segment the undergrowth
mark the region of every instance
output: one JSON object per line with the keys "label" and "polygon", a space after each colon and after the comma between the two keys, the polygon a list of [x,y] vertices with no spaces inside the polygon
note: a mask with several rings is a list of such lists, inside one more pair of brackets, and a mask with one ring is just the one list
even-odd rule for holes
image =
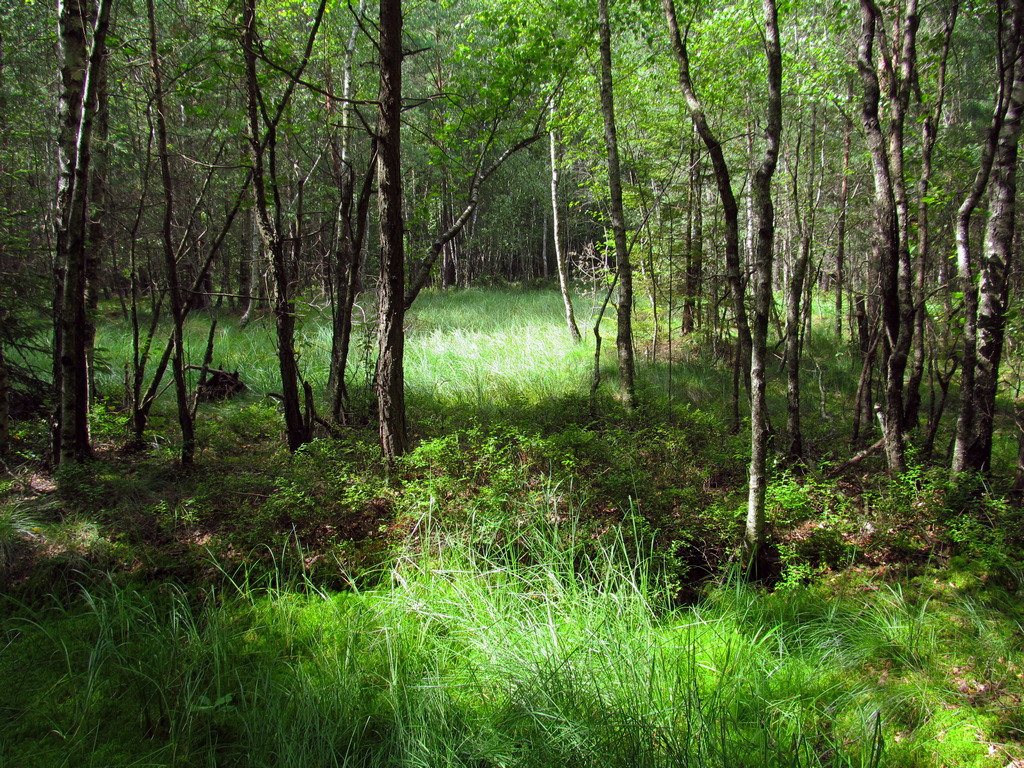
{"label": "undergrowth", "polygon": [[[219,321],[214,365],[241,372],[251,391],[235,400],[199,406],[197,466],[179,468],[171,403],[157,403],[141,451],[121,453],[127,424],[118,364],[99,372],[93,423],[100,459],[46,475],[45,430],[19,425],[0,495],[0,574],[5,586],[0,734],[0,765],[533,766],[1006,766],[1022,760],[1021,590],[1024,553],[1020,507],[976,477],[950,481],[947,472],[912,453],[909,472],[890,478],[870,463],[831,477],[835,424],[851,374],[819,344],[820,419],[807,430],[817,466],[774,466],[766,504],[770,578],[755,586],[731,580],[744,513],[747,442],[727,431],[730,376],[702,354],[697,340],[642,371],[643,405],[630,415],[614,401],[614,360],[605,359],[607,386],[589,400],[592,347],[569,342],[557,293],[510,290],[423,294],[408,321],[407,391],[414,447],[391,468],[381,463],[370,409],[371,324],[358,325],[351,357],[349,423],[288,454],[282,440],[268,317],[242,329],[228,317]],[[302,375],[322,391],[329,340],[318,309],[306,307],[298,342]],[[188,328],[190,361],[204,348],[209,326],[197,316]],[[123,330],[101,328],[108,361],[126,353]]]}

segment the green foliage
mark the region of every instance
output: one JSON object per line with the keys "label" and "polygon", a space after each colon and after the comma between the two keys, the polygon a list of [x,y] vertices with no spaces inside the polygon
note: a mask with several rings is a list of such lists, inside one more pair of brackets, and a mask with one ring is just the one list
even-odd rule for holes
{"label": "green foliage", "polygon": [[113,444],[119,446],[127,439],[130,415],[110,401],[99,401],[92,407],[90,422],[90,432],[94,443],[101,445],[108,445]]}
{"label": "green foliage", "polygon": [[95,512],[101,511],[105,503],[109,498],[108,489],[103,481],[102,466],[97,462],[64,463],[58,470],[56,478],[59,492],[64,502],[73,508]]}
{"label": "green foliage", "polygon": [[950,501],[944,521],[947,527],[947,534],[953,546],[952,568],[978,574],[996,576],[1013,587],[1024,583],[1024,573],[1021,568],[1024,557],[1024,537],[1021,533],[1024,522],[1024,512],[1019,505],[989,490],[981,478],[968,476],[959,479],[949,492]]}
{"label": "green foliage", "polygon": [[806,480],[802,481],[794,474],[787,472],[780,477],[772,480],[767,489],[765,506],[767,520],[776,525],[791,526],[816,516],[821,510],[818,505],[821,500],[814,483]]}

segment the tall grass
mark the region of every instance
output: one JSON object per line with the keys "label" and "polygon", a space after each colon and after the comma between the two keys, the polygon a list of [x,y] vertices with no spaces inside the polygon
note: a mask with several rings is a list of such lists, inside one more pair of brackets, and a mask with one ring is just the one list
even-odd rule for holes
{"label": "tall grass", "polygon": [[589,385],[592,350],[585,344],[573,344],[566,329],[563,308],[556,293],[548,291],[507,290],[503,291],[464,291],[457,294],[427,294],[410,318],[410,335],[406,361],[408,398],[415,407],[446,409],[466,408],[480,414],[520,407],[533,408],[571,395],[583,396]]}
{"label": "tall grass", "polygon": [[[674,426],[637,423],[592,425],[586,402],[593,347],[569,342],[557,293],[541,291],[468,291],[423,294],[407,320],[407,385],[412,421],[423,437],[393,475],[381,469],[371,435],[317,441],[288,458],[273,433],[280,420],[273,404],[248,402],[202,411],[203,468],[183,477],[158,457],[65,470],[60,498],[78,512],[60,523],[83,553],[58,572],[67,578],[109,562],[84,550],[105,546],[122,560],[109,583],[92,575],[43,608],[1,602],[0,766],[554,766],[988,766],[1023,759],[1021,612],[1013,599],[991,606],[982,590],[967,598],[943,578],[899,586],[857,576],[801,587],[798,570],[773,593],[724,582],[687,608],[673,603],[687,554],[718,547],[723,561],[737,521],[727,491],[742,484],[742,449],[723,438],[713,416],[679,408]],[[214,365],[241,372],[254,400],[278,389],[272,321],[266,317],[243,329],[221,316]],[[887,482],[885,494],[860,496],[895,543],[903,516],[923,520],[927,484],[919,477]],[[674,403],[726,403],[732,381],[695,354],[673,369]],[[829,486],[804,482],[776,488],[779,524],[790,527],[834,512]],[[296,340],[303,375],[322,391],[330,343],[327,318],[310,308]],[[357,327],[350,367],[351,390],[367,399],[375,353],[372,322]],[[0,565],[15,563],[36,532],[35,517],[11,514],[0,520]],[[129,350],[123,330],[108,325],[100,338],[109,364],[99,388],[115,398]],[[192,593],[164,581],[172,558],[203,572]],[[189,361],[200,363],[210,320],[198,314],[189,322]],[[656,364],[641,373],[651,395],[668,388],[667,369]],[[318,568],[344,574],[350,592],[325,592]],[[273,567],[267,554],[290,538],[295,553]],[[979,528],[964,528],[982,553],[996,548]],[[148,535],[162,552],[158,567],[146,569]],[[816,544],[848,550],[839,528]],[[849,365],[834,354],[836,385]],[[348,522],[366,541],[346,540]],[[62,543],[46,528],[46,547]]]}
{"label": "tall grass", "polygon": [[[1,765],[492,766],[891,766],[988,765],[989,745],[1000,733],[996,715],[965,707],[963,697],[936,673],[943,659],[972,655],[974,665],[1020,663],[1020,644],[1008,644],[990,610],[977,603],[916,600],[897,589],[841,594],[806,587],[771,597],[741,585],[720,587],[694,608],[673,609],[643,538],[610,534],[596,542],[571,520],[557,524],[552,510],[538,506],[488,538],[454,535],[425,512],[408,549],[387,567],[381,586],[363,592],[325,593],[304,580],[238,576],[195,597],[163,585],[143,594],[111,585],[84,591],[76,605],[15,614],[5,625],[0,753]],[[942,629],[952,621],[973,629],[959,636]]]}

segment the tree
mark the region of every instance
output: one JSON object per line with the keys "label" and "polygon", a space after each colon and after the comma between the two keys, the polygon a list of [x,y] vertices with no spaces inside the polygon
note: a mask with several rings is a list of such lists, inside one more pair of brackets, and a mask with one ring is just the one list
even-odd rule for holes
{"label": "tree", "polygon": [[697,321],[697,303],[702,289],[703,275],[704,232],[703,227],[703,186],[702,181],[703,165],[699,148],[695,143],[690,150],[689,198],[685,247],[685,273],[683,314],[681,324],[681,330],[684,335],[694,332]]}
{"label": "tree", "polygon": [[608,0],[598,0],[600,63],[600,91],[605,143],[607,153],[608,179],[610,198],[610,220],[614,243],[616,272],[619,293],[616,311],[617,328],[616,345],[619,367],[621,395],[624,407],[630,412],[636,405],[632,327],[633,279],[626,235],[613,91],[610,26],[608,16]]}
{"label": "tree", "polygon": [[765,145],[762,160],[754,175],[752,187],[756,237],[753,262],[754,304],[751,327],[752,345],[750,374],[751,384],[751,456],[749,474],[748,506],[743,546],[744,559],[748,569],[752,567],[758,555],[763,538],[765,496],[767,487],[767,461],[770,436],[766,395],[767,341],[769,320],[773,302],[772,279],[775,229],[775,216],[770,184],[777,165],[782,131],[782,59],[775,0],[762,0],[762,12],[764,19],[764,42],[768,68],[767,75],[768,98],[766,108]]}
{"label": "tree", "polygon": [[402,202],[401,132],[402,66],[402,0],[380,0],[378,45],[380,82],[376,137],[378,144],[377,178],[380,227],[380,276],[378,288],[378,336],[379,350],[375,378],[380,442],[384,459],[390,463],[407,451],[407,434],[404,392],[404,311],[405,268]]}
{"label": "tree", "polygon": [[304,414],[300,399],[298,367],[294,345],[295,317],[293,276],[285,239],[297,250],[299,241],[297,220],[301,213],[301,184],[298,192],[296,222],[290,231],[286,230],[283,219],[284,208],[278,176],[277,145],[278,127],[295,89],[310,58],[326,5],[326,0],[322,0],[316,10],[302,57],[275,109],[270,110],[261,89],[257,68],[258,46],[256,0],[245,0],[242,19],[243,29],[242,46],[245,64],[246,104],[253,173],[252,179],[256,217],[263,247],[269,252],[275,285],[274,312],[277,335],[277,349],[287,441],[290,450],[294,451],[312,438],[312,396],[307,386],[305,394],[307,406]]}
{"label": "tree", "polygon": [[433,268],[445,247],[453,241],[471,220],[477,209],[483,184],[513,155],[541,138],[538,126],[534,126],[534,133],[518,142],[504,151],[491,163],[485,167],[483,163],[487,148],[491,145],[493,135],[484,142],[484,151],[479,154],[470,180],[469,189],[465,206],[452,223],[435,237],[405,290],[404,299],[404,306],[407,311],[428,282]]}
{"label": "tree", "polygon": [[[752,340],[745,302],[745,290],[741,272],[739,222],[739,209],[732,187],[731,176],[721,143],[711,129],[702,103],[697,96],[690,73],[690,59],[685,36],[679,28],[674,0],[663,0],[663,8],[669,30],[671,44],[678,66],[678,79],[690,115],[696,129],[707,150],[712,165],[721,203],[725,226],[725,257],[728,282],[730,289],[737,332],[737,353],[735,357],[736,370],[741,374],[750,392],[750,360]],[[734,391],[734,428],[738,430],[738,394]]]}
{"label": "tree", "polygon": [[0,457],[7,454],[10,435],[10,375],[4,352],[4,340],[0,335]]}
{"label": "tree", "polygon": [[[958,272],[964,296],[964,343],[961,382],[961,395],[952,465],[954,475],[968,470],[989,471],[996,391],[1003,343],[1015,220],[1017,153],[1021,124],[1022,100],[1024,96],[1024,65],[1022,51],[1022,32],[1024,28],[1024,2],[1013,0],[1002,21],[1004,26],[997,52],[997,90],[992,120],[983,148],[981,164],[972,187],[958,212],[957,221]],[[990,181],[992,186],[980,279],[977,275],[970,245],[970,218]]]}
{"label": "tree", "polygon": [[338,232],[336,236],[332,312],[332,344],[328,385],[330,413],[335,423],[342,423],[344,419],[343,407],[347,394],[345,379],[353,325],[352,320],[353,307],[361,286],[361,256],[366,234],[375,169],[378,161],[376,149],[370,155],[370,168],[364,175],[358,196],[354,194],[355,178],[351,168],[346,165],[342,173],[339,209],[336,225]]}
{"label": "tree", "polygon": [[[552,210],[552,237],[560,292],[565,309],[566,323],[573,342],[580,342],[581,336],[575,317],[569,286],[568,266],[563,244],[562,219],[559,208],[559,190],[560,172],[557,130],[554,125],[549,125],[551,206]],[[552,116],[555,111],[552,106]]]}
{"label": "tree", "polygon": [[782,131],[782,61],[777,12],[774,0],[763,0],[761,7],[764,26],[764,47],[767,63],[767,98],[763,156],[752,180],[752,206],[754,239],[753,256],[754,303],[751,323],[747,326],[743,287],[739,275],[739,237],[738,208],[732,190],[731,178],[721,145],[710,130],[703,106],[696,96],[691,79],[689,55],[684,38],[679,29],[673,0],[664,0],[663,5],[673,48],[679,67],[679,79],[691,118],[708,151],[713,166],[726,221],[726,257],[740,337],[740,353],[750,361],[748,367],[751,416],[751,448],[746,525],[743,540],[743,561],[748,570],[753,570],[763,540],[764,508],[767,483],[767,462],[770,438],[766,396],[767,344],[769,322],[773,301],[772,279],[775,227],[775,214],[771,191],[771,182],[777,165]]}
{"label": "tree", "polygon": [[56,210],[57,312],[55,350],[58,354],[54,380],[59,399],[59,412],[54,437],[54,456],[61,464],[86,459],[92,455],[89,430],[89,395],[87,293],[87,237],[92,138],[101,68],[105,59],[112,0],[100,0],[92,33],[91,48],[86,43],[86,9],[81,3],[59,3],[59,23],[62,63],[61,130],[58,146],[59,175]]}
{"label": "tree", "polygon": [[52,9],[41,5],[14,4],[0,10],[0,208],[0,444],[6,444],[12,433],[12,419],[27,417],[25,403],[43,403],[52,386],[44,366],[48,355],[53,360],[52,348],[43,343],[48,327],[53,330],[50,301],[54,294],[53,265],[41,263],[41,254],[52,254],[52,218],[49,214],[54,203],[53,184],[49,176],[53,162],[43,162],[43,156],[52,156],[48,128],[54,122],[49,83],[53,74],[51,42]]}
{"label": "tree", "polygon": [[183,327],[184,321],[184,306],[179,285],[177,261],[174,247],[172,231],[174,211],[173,189],[167,133],[163,83],[158,50],[154,0],[146,0],[149,23],[150,58],[154,84],[154,101],[157,129],[157,137],[163,195],[163,216],[161,235],[172,319],[172,369],[176,394],[178,418],[182,434],[181,463],[186,466],[192,464],[195,450],[195,438],[193,420],[189,404],[185,368]]}
{"label": "tree", "polygon": [[[881,303],[883,366],[885,374],[885,405],[881,413],[884,445],[890,471],[896,473],[906,471],[903,414],[904,377],[913,331],[914,306],[912,301],[909,241],[909,206],[904,175],[903,150],[904,123],[913,83],[916,60],[916,34],[919,22],[916,0],[909,0],[902,24],[902,44],[895,62],[882,45],[880,64],[875,62],[875,46],[880,33],[881,13],[874,0],[861,0],[861,34],[858,46],[858,64],[863,90],[861,113],[872,164],[874,185],[872,255],[878,267],[878,289]],[[879,112],[881,93],[879,70],[884,77],[890,112],[888,123],[884,131]]]}
{"label": "tree", "polygon": [[926,297],[926,282],[930,267],[931,238],[929,214],[930,203],[929,199],[933,168],[933,157],[938,138],[945,99],[947,66],[951,47],[952,37],[959,11],[959,2],[954,2],[944,22],[941,50],[937,67],[936,90],[932,109],[924,118],[922,132],[921,163],[917,187],[917,213],[916,217],[917,237],[917,268],[915,274],[915,306],[913,342],[912,346],[915,352],[911,373],[907,380],[904,421],[908,429],[917,425],[921,399],[920,392],[926,362],[925,331],[928,312]]}
{"label": "tree", "polygon": [[[350,117],[353,88],[352,79],[352,65],[364,2],[361,0],[344,51],[339,135],[330,143],[335,182],[339,189],[338,211],[335,219],[333,277],[332,326],[332,345],[327,389],[331,416],[336,424],[344,421],[343,405],[347,397],[346,374],[352,331],[352,314],[355,301],[361,286],[361,258],[366,234],[374,174],[377,162],[375,144],[368,167],[356,196],[356,176],[350,154],[351,134]],[[329,92],[327,106],[329,113],[333,113],[335,100],[328,76]]]}
{"label": "tree", "polygon": [[802,206],[799,185],[800,152],[802,140],[802,127],[798,131],[790,167],[793,208],[792,215],[798,243],[795,256],[790,260],[788,283],[785,287],[786,322],[785,327],[785,359],[787,402],[786,434],[787,438],[786,457],[794,463],[803,461],[804,455],[800,408],[800,373],[802,350],[803,306],[802,302],[813,238],[815,208],[811,191],[814,185],[816,168],[816,155],[814,145],[816,141],[817,111],[812,106],[809,132],[811,145],[808,161],[808,195]]}

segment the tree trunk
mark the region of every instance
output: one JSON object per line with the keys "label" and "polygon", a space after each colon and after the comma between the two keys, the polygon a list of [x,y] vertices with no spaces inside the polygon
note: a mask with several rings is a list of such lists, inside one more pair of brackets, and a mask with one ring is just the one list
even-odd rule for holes
{"label": "tree trunk", "polygon": [[378,289],[379,334],[379,354],[376,368],[375,385],[378,408],[380,442],[384,459],[390,464],[407,451],[407,435],[404,393],[404,323],[405,304],[403,297],[405,274],[403,231],[400,129],[401,125],[402,61],[402,0],[381,0],[379,22],[379,66],[380,78],[377,135],[379,149],[377,171],[380,226],[380,277]]}
{"label": "tree trunk", "polygon": [[107,210],[109,206],[108,171],[110,163],[108,68],[109,53],[106,44],[97,54],[101,57],[97,73],[96,114],[96,126],[94,134],[90,178],[86,240],[86,341],[89,401],[91,406],[95,399],[95,371],[94,358],[96,331],[96,317],[99,303],[101,266],[106,245],[106,228]]}
{"label": "tree trunk", "polygon": [[[312,426],[303,416],[298,368],[294,346],[295,311],[292,296],[292,271],[284,241],[283,206],[277,174],[277,126],[287,107],[296,84],[300,79],[309,59],[324,12],[326,0],[321,0],[300,62],[273,114],[269,112],[260,89],[257,68],[257,31],[256,0],[245,0],[243,7],[243,50],[246,79],[247,115],[252,162],[252,177],[256,217],[263,246],[270,255],[275,285],[274,310],[277,340],[277,351],[281,383],[286,436],[289,449],[294,451],[312,438]],[[298,232],[297,223],[292,231]]]}
{"label": "tree trunk", "polygon": [[730,174],[721,144],[710,129],[702,104],[697,97],[689,72],[689,59],[685,38],[679,33],[674,0],[663,0],[663,7],[669,29],[673,49],[679,68],[679,82],[692,120],[709,153],[722,205],[725,224],[725,258],[728,282],[731,294],[738,337],[738,353],[746,389],[750,392],[750,378],[751,333],[745,305],[745,291],[741,271],[738,207],[732,188]]}
{"label": "tree trunk", "polygon": [[85,21],[82,6],[72,3],[60,5],[63,95],[61,104],[62,126],[58,150],[60,167],[57,197],[57,255],[59,288],[59,374],[55,383],[59,386],[59,425],[55,431],[55,455],[61,463],[84,460],[92,455],[89,430],[87,283],[87,228],[92,134],[96,110],[99,73],[104,56],[112,0],[100,0],[93,37],[91,54],[86,61]]}
{"label": "tree trunk", "polygon": [[749,572],[753,570],[763,539],[765,497],[767,485],[767,463],[770,435],[766,397],[767,337],[771,309],[773,302],[772,289],[773,255],[775,228],[774,207],[771,194],[771,182],[777,163],[782,130],[782,60],[775,0],[762,0],[765,48],[768,66],[768,97],[764,156],[752,180],[756,234],[754,257],[754,308],[751,329],[752,335],[751,378],[751,451],[747,516],[743,544],[744,561]]}
{"label": "tree trunk", "polygon": [[244,329],[251,321],[253,311],[257,302],[256,298],[259,257],[261,250],[259,243],[259,231],[255,212],[250,210],[244,223],[242,253],[239,264],[239,293],[241,297],[241,313],[239,319],[239,328]]}
{"label": "tree trunk", "polygon": [[[1016,79],[1015,72],[1024,21],[1024,2],[1014,0],[1012,9],[1000,23],[1004,25],[1003,44],[997,51],[998,63],[997,95],[992,120],[982,151],[980,166],[971,190],[959,208],[956,220],[957,271],[964,299],[963,351],[961,366],[960,401],[952,462],[953,475],[970,470],[981,470],[981,457],[984,453],[979,446],[977,427],[978,394],[977,390],[979,294],[976,282],[976,265],[971,253],[970,234],[971,218],[987,187],[1003,137],[1004,125],[1011,102],[1011,92]],[[998,207],[1000,201],[994,199],[994,204]]]}
{"label": "tree trunk", "polygon": [[353,325],[352,314],[356,298],[361,289],[361,257],[365,235],[377,157],[376,148],[371,153],[370,168],[364,176],[353,219],[353,179],[350,172],[341,193],[342,199],[338,217],[339,239],[335,260],[332,348],[328,389],[331,417],[335,423],[343,423],[345,419],[343,406],[347,396],[345,379]]}
{"label": "tree trunk", "polygon": [[689,191],[690,201],[686,248],[685,288],[681,333],[689,334],[694,331],[698,317],[697,304],[702,290],[703,274],[703,213],[702,209],[703,193],[702,166],[699,148],[695,145],[691,148],[690,159],[691,167]]}
{"label": "tree trunk", "polygon": [[[431,271],[442,251],[451,242],[468,226],[472,231],[472,223],[476,215],[482,186],[491,175],[501,167],[508,158],[538,140],[542,134],[535,133],[505,150],[495,161],[484,169],[479,163],[470,183],[468,198],[465,206],[459,215],[446,230],[437,237],[431,245],[426,256],[414,271],[414,275],[405,290],[404,299],[404,307],[407,311],[430,278]],[[482,153],[479,162],[483,161]]]}
{"label": "tree trunk", "polygon": [[626,237],[613,92],[610,25],[608,15],[608,0],[598,0],[599,18],[599,40],[601,67],[600,91],[609,179],[610,207],[610,218],[615,250],[615,264],[618,281],[617,324],[616,342],[622,402],[627,411],[632,411],[636,406],[632,333],[632,315],[633,293],[632,269]]}
{"label": "tree trunk", "polygon": [[1024,404],[1018,399],[1014,405],[1014,418],[1018,444],[1018,450],[1013,482],[1012,486],[1012,490],[1019,495],[1024,493]]}
{"label": "tree trunk", "polygon": [[906,470],[903,419],[903,380],[912,333],[913,304],[910,298],[909,250],[906,241],[908,213],[902,168],[903,124],[914,69],[916,30],[918,22],[916,0],[910,0],[906,12],[900,74],[891,70],[889,56],[883,56],[883,73],[888,87],[891,115],[887,130],[883,132],[879,111],[881,91],[874,53],[881,15],[873,0],[861,0],[861,35],[858,47],[858,67],[863,85],[862,118],[872,162],[874,189],[872,247],[873,262],[878,266],[878,285],[881,304],[883,369],[885,374],[885,402],[882,414],[882,430],[888,466],[891,472],[900,473]]}
{"label": "tree trunk", "polygon": [[550,127],[549,131],[550,145],[552,218],[553,222],[552,235],[559,282],[559,287],[565,311],[566,322],[572,341],[578,344],[581,340],[581,336],[575,317],[570,292],[568,269],[562,238],[562,225],[558,197],[558,192],[560,177],[560,171],[558,153],[558,140],[554,127]]}
{"label": "tree trunk", "polygon": [[846,282],[846,266],[845,262],[846,248],[847,213],[849,198],[849,183],[853,122],[847,118],[844,122],[843,156],[842,175],[839,198],[839,208],[836,237],[835,324],[835,336],[838,344],[843,344],[843,293]]}
{"label": "tree trunk", "polygon": [[164,206],[162,223],[161,236],[173,327],[172,332],[173,343],[172,372],[175,385],[178,419],[182,435],[181,462],[184,467],[193,464],[195,448],[194,424],[189,401],[185,371],[183,328],[184,318],[184,306],[179,286],[178,271],[172,232],[173,212],[173,182],[170,167],[163,88],[157,41],[154,0],[147,0],[149,28],[150,59],[154,85],[154,103]]}
{"label": "tree trunk", "polygon": [[4,341],[0,335],[0,457],[5,456],[8,450],[10,433],[10,383],[9,372],[4,352]]}
{"label": "tree trunk", "polygon": [[855,446],[865,439],[872,427],[873,417],[873,408],[872,403],[874,384],[873,385],[875,359],[880,338],[876,318],[870,316],[866,298],[858,293],[854,299],[854,312],[858,344],[861,355],[861,370],[854,405],[854,420],[851,439]]}
{"label": "tree trunk", "polygon": [[920,390],[926,362],[925,333],[926,320],[928,316],[925,281],[929,266],[930,246],[928,193],[932,172],[932,157],[937,141],[944,103],[947,64],[953,32],[959,8],[958,3],[954,3],[945,23],[943,45],[938,68],[934,110],[924,119],[920,169],[917,190],[917,259],[914,302],[916,309],[914,317],[913,346],[915,352],[906,388],[904,423],[908,430],[918,426],[921,400]]}
{"label": "tree trunk", "polygon": [[68,255],[68,224],[74,180],[87,62],[86,17],[82,4],[75,2],[58,2],[59,53],[61,60],[61,91],[58,112],[59,129],[56,148],[57,170],[57,185],[55,199],[55,231],[53,323],[53,352],[52,371],[55,405],[52,421],[52,459],[55,465],[61,461],[63,453],[62,435],[64,381],[63,371],[65,291],[67,287]]}
{"label": "tree trunk", "polygon": [[[801,462],[804,457],[800,412],[800,385],[801,341],[803,294],[812,243],[814,220],[814,207],[809,195],[805,202],[807,221],[804,221],[799,189],[799,165],[802,137],[798,134],[793,153],[795,157],[791,170],[793,209],[793,219],[799,243],[795,259],[791,267],[786,293],[785,363],[787,396],[787,458],[794,463]],[[815,175],[814,146],[817,112],[811,109],[811,147],[808,154],[811,158],[807,190],[813,189]]]}
{"label": "tree trunk", "polygon": [[1014,85],[1011,89],[1009,109],[999,134],[990,182],[989,215],[985,236],[983,260],[979,271],[976,367],[974,387],[974,421],[966,453],[968,467],[980,472],[990,472],[996,398],[1009,300],[1009,278],[1011,270],[1015,227],[1016,180],[1022,111],[1024,107],[1024,62],[1018,55]]}
{"label": "tree trunk", "polygon": [[[137,288],[133,279],[132,322],[133,328],[133,407],[132,420],[135,444],[141,444],[151,408],[161,391],[161,383],[174,349],[174,331],[165,346],[146,391],[142,393],[146,367],[148,363],[152,342],[159,324],[162,304],[162,296],[156,299],[151,310],[153,316],[147,334],[141,334],[138,324],[137,299]],[[187,293],[194,294],[199,290],[231,229],[234,221],[248,192],[252,176],[251,171],[246,177],[218,234],[211,243],[207,254]],[[182,322],[186,319],[190,311],[190,302],[182,302]],[[140,336],[145,337],[143,342]]]}

